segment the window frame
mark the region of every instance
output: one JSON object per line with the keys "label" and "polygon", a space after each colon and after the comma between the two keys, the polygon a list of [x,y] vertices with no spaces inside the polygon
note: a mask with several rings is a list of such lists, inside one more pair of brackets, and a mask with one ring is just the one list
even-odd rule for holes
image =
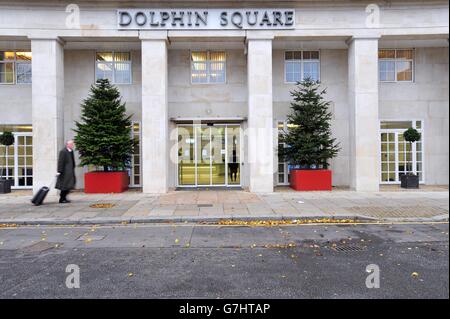
{"label": "window frame", "polygon": [[[418,118],[406,119],[402,118],[398,119],[383,119],[379,119],[378,147],[379,165],[378,171],[379,175],[379,185],[396,185],[400,184],[400,180],[398,181],[383,181],[382,176],[383,171],[382,170],[382,146],[381,135],[383,132],[388,133],[402,133],[407,129],[382,129],[380,125],[384,122],[410,122],[414,125],[411,126],[416,129],[420,132],[421,136],[421,152],[421,161],[419,161],[422,165],[421,175],[421,179],[419,180],[419,184],[427,184],[426,173],[426,159],[425,155],[426,151],[425,148],[426,138],[426,121],[422,118]],[[412,154],[414,154],[412,160],[413,172],[417,172],[417,144],[413,142]],[[395,170],[396,178],[399,173],[397,165],[399,161],[398,160],[398,156],[399,152],[398,149],[394,149],[395,159],[394,161],[395,165]],[[417,122],[421,122],[421,127],[417,129]]]}
{"label": "window frame", "polygon": [[291,60],[294,61],[300,61],[300,73],[301,77],[300,81],[304,81],[304,67],[305,59],[303,58],[304,54],[304,52],[316,52],[319,54],[319,58],[316,60],[305,60],[308,62],[318,62],[318,80],[316,81],[320,82],[321,80],[321,51],[320,49],[310,50],[301,50],[293,49],[291,50],[285,50],[283,51],[284,71],[284,84],[295,84],[299,81],[296,81],[292,82],[287,80],[287,75],[286,64],[287,66],[286,53],[289,52],[301,52],[301,59],[299,60]]}
{"label": "window frame", "polygon": [[13,52],[14,54],[14,59],[10,60],[0,61],[0,64],[3,64],[12,63],[13,67],[13,82],[0,82],[0,85],[31,85],[32,83],[32,77],[30,82],[18,82],[17,77],[18,76],[17,69],[17,64],[27,64],[31,65],[31,73],[32,71],[32,60],[30,61],[21,60],[17,60],[17,52],[28,52],[32,53],[32,51],[27,49],[1,49],[0,51],[7,52]]}
{"label": "window frame", "polygon": [[[394,51],[394,58],[387,59],[383,59],[378,57],[378,74],[379,82],[382,83],[415,83],[415,69],[416,53],[416,49],[414,48],[398,48],[394,49],[390,48],[379,48],[378,53],[381,51]],[[398,80],[397,66],[397,62],[400,62],[403,61],[411,62],[412,68],[411,76],[411,80],[406,81]],[[380,62],[382,61],[389,61],[394,62],[394,68],[395,80],[381,80]],[[411,51],[413,55],[413,59],[407,59],[403,60],[397,58],[397,51],[407,51]]]}
{"label": "window frame", "polygon": [[[190,60],[190,73],[189,71],[190,81],[191,85],[220,85],[227,84],[227,64],[228,56],[227,51],[223,50],[205,50],[197,49],[195,50],[190,50],[189,58]],[[197,82],[193,82],[192,71],[193,64],[194,62],[192,59],[192,53],[196,53],[194,52],[206,52],[207,56],[206,61],[204,61],[206,64],[206,68],[207,82],[201,83]],[[222,82],[210,82],[210,63],[211,65],[210,54],[211,52],[224,53],[225,59],[222,63],[224,64],[224,81]]]}
{"label": "window frame", "polygon": [[[132,66],[133,64],[132,55],[131,51],[113,50],[104,50],[100,51],[96,51],[94,57],[94,76],[95,84],[99,78],[97,77],[98,73],[98,63],[111,63],[112,67],[112,79],[111,84],[116,85],[132,85],[133,83],[133,71]],[[129,65],[130,67],[130,81],[129,83],[123,82],[116,82],[115,67],[116,62],[115,59],[115,54],[118,53],[128,53],[130,58],[129,61],[119,61],[119,63],[125,63]],[[97,54],[99,54],[100,53],[111,53],[112,55],[112,61],[97,61]]]}

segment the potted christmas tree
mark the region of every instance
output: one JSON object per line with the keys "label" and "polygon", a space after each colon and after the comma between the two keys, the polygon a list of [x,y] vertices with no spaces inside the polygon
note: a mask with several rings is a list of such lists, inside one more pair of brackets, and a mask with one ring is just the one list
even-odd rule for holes
{"label": "potted christmas tree", "polygon": [[[0,144],[5,146],[5,151],[4,162],[1,169],[0,174],[0,193],[10,193],[11,191],[11,180],[7,179],[3,177],[3,173],[7,171],[4,168],[6,167],[7,159],[7,151],[8,147],[14,144],[14,136],[11,132],[7,131],[0,135]],[[6,172],[5,174],[6,177]]]}
{"label": "potted christmas tree", "polygon": [[[408,173],[400,176],[401,183],[401,187],[404,188],[419,188],[419,176],[413,173]],[[412,146],[414,142],[420,141],[421,137],[421,134],[417,130],[413,128],[410,128],[403,133],[404,139],[406,141],[410,143],[410,149],[412,153]]]}
{"label": "potted christmas tree", "polygon": [[90,95],[83,101],[82,108],[81,122],[76,122],[76,135],[74,140],[81,159],[80,166],[94,166],[96,170],[85,174],[85,193],[113,193],[122,192],[128,188],[129,180],[127,169],[131,164],[131,156],[133,152],[134,142],[131,136],[131,116],[127,116],[125,104],[121,102],[120,92],[105,78],[92,85]]}
{"label": "potted christmas tree", "polygon": [[339,150],[339,146],[331,134],[331,123],[332,115],[329,109],[330,102],[325,101],[324,96],[327,90],[322,90],[319,83],[310,79],[306,79],[298,83],[296,89],[290,93],[294,100],[291,104],[292,113],[288,117],[288,127],[287,131],[282,133],[281,142],[287,146],[279,150],[281,157],[293,167],[290,171],[290,183],[292,188],[299,191],[328,190],[332,190],[332,172],[328,168],[330,159],[336,156]]}

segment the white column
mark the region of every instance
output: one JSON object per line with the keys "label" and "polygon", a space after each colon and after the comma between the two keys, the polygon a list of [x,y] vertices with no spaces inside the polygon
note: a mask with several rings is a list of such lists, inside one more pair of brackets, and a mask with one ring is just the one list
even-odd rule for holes
{"label": "white column", "polygon": [[[54,179],[57,172],[57,159],[59,150],[64,146],[63,133],[63,107],[64,85],[64,52],[62,44],[60,40],[56,38],[48,39],[35,39],[31,39],[32,59],[32,118],[33,140],[33,189],[35,193],[42,186],[49,186]],[[53,188],[51,193],[55,194],[56,192]]]}
{"label": "white column", "polygon": [[379,126],[378,107],[379,103],[378,88],[378,38],[354,38],[349,42],[348,61],[348,74],[350,117],[350,165],[351,187],[358,191],[379,191],[379,148],[378,144],[379,136]]}
{"label": "white column", "polygon": [[274,165],[273,126],[272,73],[272,38],[267,38],[247,37],[247,62],[248,96],[248,154],[250,191],[260,193],[273,192],[274,182]]}
{"label": "white column", "polygon": [[144,193],[165,193],[168,189],[169,164],[168,147],[169,143],[168,128],[168,96],[167,92],[168,86],[167,43],[167,34],[163,32],[150,31],[141,33],[142,46],[142,184]]}

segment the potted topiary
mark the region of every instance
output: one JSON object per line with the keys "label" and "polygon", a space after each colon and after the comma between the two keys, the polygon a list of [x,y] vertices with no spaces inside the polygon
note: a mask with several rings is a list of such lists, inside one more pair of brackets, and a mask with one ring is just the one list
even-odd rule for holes
{"label": "potted topiary", "polygon": [[[400,176],[401,183],[401,187],[404,188],[410,189],[415,188],[419,188],[419,176],[413,173],[408,173]],[[421,134],[417,130],[413,128],[409,128],[403,133],[404,139],[405,141],[409,142],[411,147],[410,148],[412,152],[412,146],[414,142],[420,141],[421,137]]]}
{"label": "potted topiary", "polygon": [[120,92],[107,79],[103,79],[91,86],[91,94],[83,101],[81,121],[76,123],[76,135],[74,139],[76,147],[80,155],[81,166],[93,166],[97,170],[84,174],[85,193],[115,193],[122,192],[128,188],[129,180],[127,169],[131,164],[131,155],[133,151],[134,143],[131,133],[132,126],[131,117],[126,115],[125,103],[121,102]]}
{"label": "potted topiary", "polygon": [[339,151],[339,145],[331,134],[331,124],[332,114],[329,110],[330,102],[323,100],[327,90],[320,90],[320,83],[306,78],[304,81],[297,83],[296,89],[290,93],[294,100],[291,104],[292,113],[288,117],[288,129],[281,134],[281,142],[287,146],[279,150],[280,156],[294,168],[290,170],[290,183],[292,188],[299,191],[328,190],[332,190],[332,171],[328,169],[330,159],[336,156]]}
{"label": "potted topiary", "polygon": [[13,145],[14,143],[14,136],[11,132],[7,131],[4,131],[0,136],[0,144],[5,146],[5,151],[4,164],[1,169],[0,174],[0,193],[10,193],[11,191],[11,180],[7,179],[6,178],[6,173],[4,178],[3,174],[5,171],[4,167],[6,167],[7,159],[6,152],[9,146]]}

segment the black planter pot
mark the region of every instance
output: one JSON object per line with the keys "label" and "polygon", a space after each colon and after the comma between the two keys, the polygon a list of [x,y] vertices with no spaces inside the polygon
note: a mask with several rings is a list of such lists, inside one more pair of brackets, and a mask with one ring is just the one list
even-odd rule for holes
{"label": "black planter pot", "polygon": [[419,177],[416,175],[403,175],[400,177],[401,181],[401,186],[402,188],[411,189],[415,189],[419,188]]}
{"label": "black planter pot", "polygon": [[4,179],[0,179],[0,194],[4,194],[12,192],[11,191],[11,181],[9,180]]}

